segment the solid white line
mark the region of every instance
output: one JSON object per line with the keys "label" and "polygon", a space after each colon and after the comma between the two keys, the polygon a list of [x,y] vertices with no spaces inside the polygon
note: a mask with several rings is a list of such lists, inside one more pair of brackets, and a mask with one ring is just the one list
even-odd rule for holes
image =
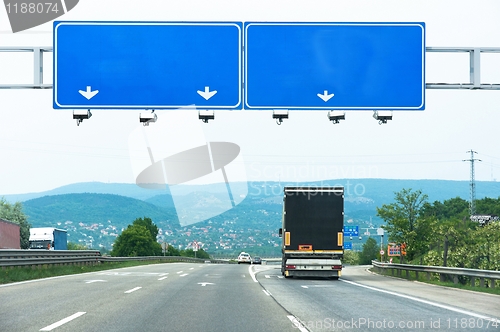
{"label": "solid white line", "polygon": [[497,319],[468,311],[461,309],[437,303],[422,299],[417,298],[407,295],[402,294],[373,287],[360,284],[350,281],[341,278],[341,281],[357,286],[369,289],[380,292],[385,293],[404,298],[419,302],[433,306],[456,312],[467,315],[482,319],[491,321],[496,323],[500,323],[500,319]]}
{"label": "solid white line", "polygon": [[287,316],[294,326],[294,328],[298,328],[301,332],[309,332],[298,320],[295,316],[291,315],[289,315]]}
{"label": "solid white line", "polygon": [[143,287],[136,287],[134,288],[124,292],[125,293],[131,293],[142,288]]}
{"label": "solid white line", "polygon": [[50,331],[68,322],[85,314],[87,312],[78,312],[74,314],[59,321],[41,329],[38,331]]}
{"label": "solid white line", "polygon": [[255,274],[256,273],[252,271],[252,267],[254,266],[250,265],[248,268],[249,273],[251,276],[254,282],[259,282],[256,279]]}
{"label": "solid white line", "polygon": [[160,281],[168,278],[168,276],[165,276],[158,279]]}

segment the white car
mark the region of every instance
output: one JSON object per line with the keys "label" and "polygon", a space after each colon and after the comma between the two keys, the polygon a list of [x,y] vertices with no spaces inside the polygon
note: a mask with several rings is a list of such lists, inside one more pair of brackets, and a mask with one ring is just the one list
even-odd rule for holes
{"label": "white car", "polygon": [[244,252],[240,253],[237,260],[239,265],[241,263],[246,263],[250,264],[252,263],[252,259],[250,255],[247,253]]}

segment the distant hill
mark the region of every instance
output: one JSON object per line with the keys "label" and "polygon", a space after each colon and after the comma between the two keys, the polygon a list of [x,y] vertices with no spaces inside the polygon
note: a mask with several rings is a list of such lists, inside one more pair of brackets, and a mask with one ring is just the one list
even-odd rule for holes
{"label": "distant hill", "polygon": [[[18,201],[22,202],[40,197],[74,193],[88,193],[111,194],[129,197],[141,200],[146,200],[157,195],[170,195],[170,191],[168,187],[164,189],[144,189],[132,183],[113,183],[91,182],[86,182],[82,183],[76,183],[63,186],[50,190],[36,193],[32,193],[5,195],[0,195],[0,197],[4,197],[9,202],[13,203]],[[176,193],[181,194],[186,194],[193,191],[206,191],[208,187],[211,192],[223,192],[227,189],[225,184],[219,183],[220,184],[198,185],[192,185],[188,186],[178,185],[176,187]]]}
{"label": "distant hill", "polygon": [[[283,194],[283,186],[345,186],[345,222],[363,228],[379,227],[383,221],[376,216],[376,208],[394,202],[394,193],[404,188],[416,190],[420,190],[429,197],[429,202],[441,201],[457,197],[469,200],[469,181],[419,180],[355,179],[342,179],[317,182],[299,183],[273,182],[251,182],[237,184],[247,186],[248,193],[245,199],[235,207],[219,215],[215,215],[207,220],[183,227],[179,225],[173,195],[176,203],[188,208],[187,211],[200,214],[207,211],[216,211],[227,202],[226,184],[191,186],[177,186],[163,190],[150,190],[140,188],[133,184],[81,183],[61,187],[44,193],[6,196],[8,201],[34,195],[39,197],[25,200],[22,205],[33,227],[50,226],[68,229],[69,241],[82,243],[92,248],[103,247],[109,249],[120,232],[138,217],[149,217],[160,229],[160,239],[181,248],[187,247],[195,240],[204,244],[204,248],[210,252],[223,254],[230,250],[236,251],[241,250],[257,252],[263,255],[279,253],[280,244],[277,231],[281,225]],[[496,198],[500,196],[500,182],[476,182],[476,197],[480,199],[486,197]],[[354,245],[360,246],[365,239]],[[186,212],[181,209],[178,213]]]}
{"label": "distant hill", "polygon": [[110,220],[118,226],[125,227],[135,219],[141,217],[147,216],[156,220],[175,222],[176,218],[175,213],[143,201],[123,196],[106,194],[66,194],[62,195],[45,196],[23,202],[24,211],[30,218],[32,225],[36,227],[40,227],[48,223],[72,221],[87,223],[106,222]]}
{"label": "distant hill", "polygon": [[69,240],[76,243],[81,242],[88,243],[94,240],[109,246],[113,243],[117,235],[137,218],[150,217],[157,225],[161,225],[165,228],[170,227],[178,227],[177,217],[173,209],[168,210],[143,201],[118,195],[78,193],[46,196],[23,202],[23,211],[28,216],[28,220],[33,227],[56,227],[66,229],[69,236]]}

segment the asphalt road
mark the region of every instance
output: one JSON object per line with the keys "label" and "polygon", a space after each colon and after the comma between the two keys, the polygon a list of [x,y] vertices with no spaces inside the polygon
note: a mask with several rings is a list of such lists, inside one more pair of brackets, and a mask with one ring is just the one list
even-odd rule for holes
{"label": "asphalt road", "polygon": [[315,279],[283,279],[276,265],[251,266],[247,265],[171,263],[128,268],[38,280],[0,286],[0,331],[295,331],[385,331],[395,329],[409,331],[429,331],[433,330],[468,331],[474,330],[500,331],[500,296],[454,290],[370,274],[365,267],[346,267],[341,280]]}
{"label": "asphalt road", "polygon": [[500,296],[447,288],[372,274],[367,271],[367,266],[344,267],[342,278],[338,280],[318,279],[285,279],[281,276],[278,265],[259,268],[263,271],[257,274],[259,283],[292,315],[296,318],[295,325],[309,331],[373,331],[377,330],[432,331],[436,330],[457,331],[500,331]]}

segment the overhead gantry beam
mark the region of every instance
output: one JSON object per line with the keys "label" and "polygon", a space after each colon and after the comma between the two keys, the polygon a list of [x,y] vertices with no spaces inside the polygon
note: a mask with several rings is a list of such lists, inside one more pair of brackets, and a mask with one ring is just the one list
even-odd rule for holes
{"label": "overhead gantry beam", "polygon": [[[426,47],[426,52],[455,53],[469,53],[470,58],[469,65],[470,78],[469,82],[459,83],[426,83],[426,89],[459,89],[482,90],[500,90],[500,83],[495,83],[483,84],[480,79],[481,61],[481,54],[488,53],[500,53],[500,47],[496,48],[492,47]],[[44,53],[53,51],[53,47],[0,47],[0,52],[29,52],[33,53],[33,83],[21,84],[0,84],[0,89],[51,89],[53,84],[43,84],[43,57]]]}

